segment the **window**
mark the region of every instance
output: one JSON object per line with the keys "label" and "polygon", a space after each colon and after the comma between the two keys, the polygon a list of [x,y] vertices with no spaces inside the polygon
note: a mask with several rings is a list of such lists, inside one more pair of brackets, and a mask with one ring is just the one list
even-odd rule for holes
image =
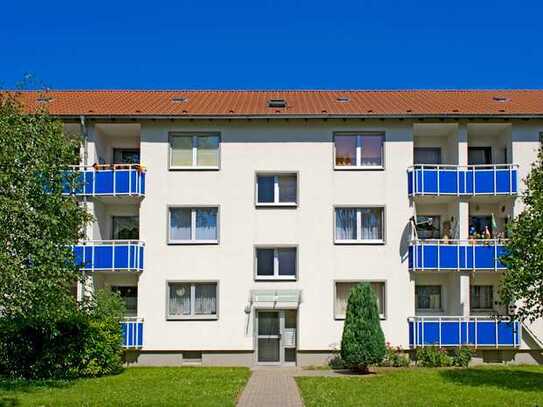
{"label": "window", "polygon": [[416,227],[417,237],[420,239],[441,239],[441,217],[433,215],[418,215],[416,219],[417,219]]}
{"label": "window", "polygon": [[427,164],[431,165],[433,164],[437,165],[441,164],[441,149],[439,148],[416,147],[414,150],[414,165],[425,165]]}
{"label": "window", "polygon": [[168,289],[169,294],[168,303],[168,311],[167,313],[168,319],[217,319],[217,283],[191,282],[168,282]]}
{"label": "window", "polygon": [[112,240],[139,240],[139,216],[112,216]]}
{"label": "window", "polygon": [[495,227],[495,220],[493,220],[493,216],[471,216],[470,219],[469,236],[479,238],[484,238],[487,230],[492,237]]}
{"label": "window", "polygon": [[113,150],[113,164],[140,164],[140,149],[117,149],[117,148]]}
{"label": "window", "polygon": [[179,169],[218,169],[219,163],[219,149],[220,139],[219,135],[211,134],[174,134],[170,136],[170,168]]}
{"label": "window", "polygon": [[199,207],[195,208],[183,207],[171,207],[169,210],[169,243],[218,243],[218,207]]}
{"label": "window", "polygon": [[257,205],[262,206],[295,206],[297,203],[297,174],[282,174],[278,175],[268,174],[261,174],[257,176],[256,189]]}
{"label": "window", "polygon": [[441,286],[430,286],[415,286],[416,305],[416,309],[420,310],[424,310],[441,311],[442,307],[442,303]]}
{"label": "window", "polygon": [[383,243],[384,239],[383,226],[384,208],[380,207],[374,207],[370,208],[335,208],[335,243]]}
{"label": "window", "polygon": [[[335,282],[335,319],[344,319],[346,315],[346,311],[348,299],[351,289],[363,281],[359,281],[355,282]],[[369,282],[377,298],[378,309],[381,318],[385,318],[385,282]]]}
{"label": "window", "polygon": [[296,279],[297,263],[297,249],[294,247],[286,247],[282,248],[256,248],[256,280],[280,279],[291,280]]}
{"label": "window", "polygon": [[468,165],[488,165],[492,164],[492,156],[491,147],[468,147]]}
{"label": "window", "polygon": [[112,286],[111,291],[118,294],[121,298],[125,305],[126,309],[126,316],[131,317],[137,317],[137,304],[138,290],[137,286]]}
{"label": "window", "polygon": [[384,135],[376,133],[366,133],[364,134],[339,134],[335,135],[335,166],[342,168],[354,167],[355,168],[382,168],[384,165]]}
{"label": "window", "polygon": [[493,291],[493,286],[489,285],[473,285],[470,289],[470,308],[473,310],[481,309],[482,310],[491,310],[494,308]]}

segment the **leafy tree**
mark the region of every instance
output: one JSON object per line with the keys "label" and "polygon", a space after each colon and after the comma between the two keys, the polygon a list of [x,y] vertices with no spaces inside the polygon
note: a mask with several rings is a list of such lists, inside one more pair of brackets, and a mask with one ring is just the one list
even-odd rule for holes
{"label": "leafy tree", "polygon": [[75,197],[63,195],[63,186],[69,183],[75,186],[78,177],[68,170],[67,164],[78,164],[79,139],[69,139],[63,133],[63,124],[43,111],[26,114],[17,102],[17,95],[0,92],[0,376],[36,378],[93,376],[118,372],[122,367],[121,333],[119,324],[124,308],[120,297],[111,294],[97,293],[78,303],[71,290],[83,276],[74,260],[71,246],[84,236],[84,227],[92,219],[83,206],[79,205]]}
{"label": "leafy tree", "polygon": [[79,140],[69,140],[64,136],[62,123],[48,115],[43,111],[25,115],[14,94],[4,93],[0,95],[0,308],[4,318],[29,319],[38,323],[57,320],[69,315],[75,304],[75,299],[69,292],[80,278],[81,274],[74,262],[70,246],[83,237],[84,226],[91,219],[84,207],[78,205],[76,198],[62,195],[63,180],[73,181],[66,173],[67,165],[79,162],[77,150]]}
{"label": "leafy tree", "polygon": [[505,304],[512,304],[516,302],[514,316],[519,319],[532,321],[543,316],[543,151],[540,147],[537,161],[533,164],[530,173],[525,181],[526,187],[522,197],[525,207],[523,211],[509,226],[510,239],[506,245],[508,254],[501,259],[507,268],[502,278],[500,293],[501,301]]}
{"label": "leafy tree", "polygon": [[381,363],[385,357],[386,349],[384,335],[381,328],[376,296],[371,287],[368,283],[361,283],[352,289],[348,299],[347,309],[341,344],[341,356],[348,366],[363,373],[369,373],[368,366],[374,364]]}

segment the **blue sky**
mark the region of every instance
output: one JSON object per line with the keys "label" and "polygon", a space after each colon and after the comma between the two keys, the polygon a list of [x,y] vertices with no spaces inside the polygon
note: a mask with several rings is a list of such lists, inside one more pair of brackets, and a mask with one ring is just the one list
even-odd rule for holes
{"label": "blue sky", "polygon": [[278,88],[305,89],[492,88],[543,88],[543,2],[528,0],[387,1],[256,0],[250,1],[102,1],[6,1],[2,6],[2,21],[0,25],[0,88],[12,88],[30,72],[37,84],[59,89],[82,88],[183,89],[273,89]]}

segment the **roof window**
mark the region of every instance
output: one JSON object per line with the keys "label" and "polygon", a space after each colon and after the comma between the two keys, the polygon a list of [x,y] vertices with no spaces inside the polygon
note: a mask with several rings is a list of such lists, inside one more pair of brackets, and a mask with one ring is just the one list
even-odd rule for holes
{"label": "roof window", "polygon": [[287,103],[285,99],[269,99],[268,102],[268,107],[273,108],[285,108],[287,105]]}
{"label": "roof window", "polygon": [[492,99],[497,102],[507,102],[511,100],[507,97],[503,96],[493,96],[493,98]]}
{"label": "roof window", "polygon": [[184,96],[173,96],[171,99],[172,102],[177,103],[184,103],[188,101],[188,98]]}
{"label": "roof window", "polygon": [[336,101],[340,103],[346,103],[350,102],[350,98],[346,96],[341,96],[337,98]]}

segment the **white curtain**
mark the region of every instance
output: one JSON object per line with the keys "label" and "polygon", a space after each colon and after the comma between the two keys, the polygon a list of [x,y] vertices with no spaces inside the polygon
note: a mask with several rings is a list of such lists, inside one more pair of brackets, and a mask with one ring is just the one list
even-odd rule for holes
{"label": "white curtain", "polygon": [[336,240],[356,240],[357,235],[356,232],[356,225],[357,221],[356,210],[355,208],[336,208]]}
{"label": "white curtain", "polygon": [[170,165],[175,166],[193,166],[193,161],[192,151],[193,137],[191,136],[171,136],[170,141],[171,150]]}
{"label": "white curtain", "polygon": [[383,154],[383,143],[384,137],[381,135],[360,135],[361,156],[361,160],[360,165],[365,166],[383,166],[383,159],[382,161]]}
{"label": "white curtain", "polygon": [[178,315],[190,315],[191,311],[191,288],[190,284],[170,284],[169,307],[169,315],[177,316]]}
{"label": "white curtain", "polygon": [[382,233],[382,208],[361,208],[361,236],[362,240],[380,240],[383,238]]}
{"label": "white curtain", "polygon": [[197,166],[218,166],[219,156],[219,136],[197,136]]}
{"label": "white curtain", "polygon": [[217,208],[197,208],[196,211],[196,240],[217,240]]}
{"label": "white curtain", "polygon": [[170,240],[191,240],[191,208],[170,208]]}
{"label": "white curtain", "polygon": [[196,284],[195,287],[195,314],[199,314],[212,315],[216,314],[216,284]]}

